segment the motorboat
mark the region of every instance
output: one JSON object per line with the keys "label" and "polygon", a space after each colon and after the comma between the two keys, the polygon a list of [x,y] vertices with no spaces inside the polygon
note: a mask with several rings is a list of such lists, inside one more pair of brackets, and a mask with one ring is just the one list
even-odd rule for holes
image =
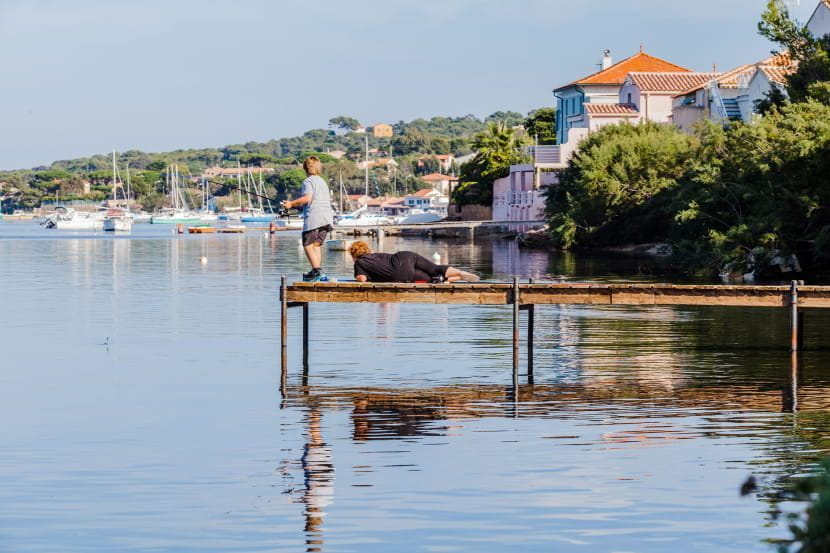
{"label": "motorboat", "polygon": [[85,212],[79,211],[63,206],[56,206],[54,214],[48,217],[41,223],[45,228],[63,230],[103,230],[104,222],[104,214],[101,212]]}
{"label": "motorboat", "polygon": [[377,214],[368,213],[365,206],[351,212],[337,216],[335,222],[335,226],[351,227],[358,226],[376,226],[392,224],[394,222],[388,217]]}
{"label": "motorboat", "polygon": [[444,217],[438,213],[421,210],[412,210],[406,215],[397,218],[396,220],[397,224],[408,224],[429,223],[438,222],[444,219]]}

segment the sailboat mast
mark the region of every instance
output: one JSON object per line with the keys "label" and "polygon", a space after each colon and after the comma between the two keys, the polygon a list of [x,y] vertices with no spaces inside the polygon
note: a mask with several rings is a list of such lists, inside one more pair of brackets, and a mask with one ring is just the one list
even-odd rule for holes
{"label": "sailboat mast", "polygon": [[113,175],[112,188],[112,192],[113,196],[112,199],[114,203],[117,200],[116,195],[116,153],[113,149],[112,155],[112,163],[113,161],[112,169]]}
{"label": "sailboat mast", "polygon": [[129,161],[126,166],[127,189],[127,199],[132,199],[131,182],[130,174]]}
{"label": "sailboat mast", "polygon": [[365,195],[368,199],[369,193],[369,163],[368,140],[368,134],[364,135],[365,141]]}
{"label": "sailboat mast", "polygon": [[237,185],[239,193],[239,205],[240,213],[242,210],[242,191],[241,168],[241,164],[238,159]]}

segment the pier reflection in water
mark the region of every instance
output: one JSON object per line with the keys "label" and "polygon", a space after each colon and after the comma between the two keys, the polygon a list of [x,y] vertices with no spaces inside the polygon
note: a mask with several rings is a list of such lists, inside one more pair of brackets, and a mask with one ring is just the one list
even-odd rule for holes
{"label": "pier reflection in water", "polygon": [[[0,269],[3,366],[0,370],[0,415],[4,421],[0,468],[0,549],[19,551],[161,550],[174,551],[614,551],[760,551],[767,547],[761,540],[786,536],[786,529],[768,519],[768,503],[787,476],[802,473],[830,446],[830,352],[819,348],[830,316],[808,311],[806,350],[798,359],[786,352],[788,319],[783,310],[703,308],[554,306],[537,309],[535,382],[513,391],[510,381],[510,307],[391,305],[313,305],[310,370],[304,379],[298,355],[293,355],[286,399],[279,399],[277,281],[282,272],[297,274],[305,267],[296,235],[179,237],[140,225],[132,238],[60,238],[21,226],[0,225]],[[519,251],[510,242],[451,243],[386,238],[381,248],[433,253],[492,277],[558,275],[574,278],[660,280],[659,268],[626,258],[585,258]],[[325,270],[342,279],[351,273],[347,257],[331,251]],[[759,496],[740,499],[737,489],[750,472],[761,477]],[[299,336],[292,334],[291,352],[299,351]]]}

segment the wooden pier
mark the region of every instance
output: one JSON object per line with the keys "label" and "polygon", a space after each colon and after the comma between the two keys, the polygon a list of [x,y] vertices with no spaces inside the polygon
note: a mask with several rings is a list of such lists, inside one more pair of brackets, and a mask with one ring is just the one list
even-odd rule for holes
{"label": "wooden pier", "polygon": [[800,348],[803,331],[803,308],[830,308],[830,286],[805,286],[797,280],[785,286],[711,285],[637,284],[565,283],[521,283],[517,278],[511,283],[439,284],[367,283],[348,282],[326,283],[297,283],[289,285],[283,275],[280,292],[281,314],[281,362],[283,389],[287,375],[287,312],[289,308],[301,307],[303,312],[303,369],[308,368],[309,303],[418,303],[482,305],[511,305],[513,313],[513,382],[517,385],[520,351],[519,320],[521,310],[528,313],[527,353],[528,357],[528,378],[533,379],[533,331],[536,305],[580,304],[585,305],[661,305],[783,308],[788,310],[791,318],[790,350],[795,352]]}
{"label": "wooden pier", "polygon": [[546,222],[536,220],[526,221],[441,221],[427,223],[397,224],[391,224],[372,226],[351,226],[343,223],[335,226],[334,232],[349,236],[378,236],[382,235],[391,236],[405,235],[426,236],[432,236],[438,238],[452,238],[461,237],[465,238],[511,232],[511,229],[524,228],[528,229],[541,227]]}

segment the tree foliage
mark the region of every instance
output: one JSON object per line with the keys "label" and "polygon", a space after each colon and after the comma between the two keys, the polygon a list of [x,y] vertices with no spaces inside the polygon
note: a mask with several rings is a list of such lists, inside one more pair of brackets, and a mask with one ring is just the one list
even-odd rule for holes
{"label": "tree foliage", "polygon": [[788,101],[799,102],[814,100],[830,105],[830,34],[823,37],[814,37],[806,27],[792,19],[785,4],[780,0],[769,0],[759,26],[760,34],[779,45],[782,51],[788,54],[796,66],[794,71],[786,77],[786,96],[774,87],[768,97],[760,106],[762,112],[766,112],[772,104],[780,106]]}
{"label": "tree foliage", "polygon": [[530,111],[522,123],[529,137],[537,139],[539,145],[552,145],[556,144],[556,108],[545,107]]}
{"label": "tree foliage", "polygon": [[329,120],[329,126],[344,130],[353,130],[357,129],[360,125],[359,121],[353,117],[345,116],[340,116],[334,117]]}
{"label": "tree foliage", "polygon": [[605,126],[587,137],[561,177],[559,186],[553,188],[548,195],[546,207],[554,240],[561,247],[596,246],[644,241],[650,241],[656,231],[666,233],[671,215],[664,209],[656,209],[658,201],[664,198],[661,193],[676,186],[694,152],[694,140],[672,126],[649,122],[636,125],[626,124]]}
{"label": "tree foliage", "polygon": [[492,205],[493,185],[494,180],[508,175],[510,166],[527,161],[526,156],[520,152],[520,148],[527,143],[526,135],[500,122],[490,122],[486,131],[478,134],[473,138],[472,145],[477,153],[471,161],[461,167],[459,185],[454,191],[452,201],[459,205],[471,204]]}

